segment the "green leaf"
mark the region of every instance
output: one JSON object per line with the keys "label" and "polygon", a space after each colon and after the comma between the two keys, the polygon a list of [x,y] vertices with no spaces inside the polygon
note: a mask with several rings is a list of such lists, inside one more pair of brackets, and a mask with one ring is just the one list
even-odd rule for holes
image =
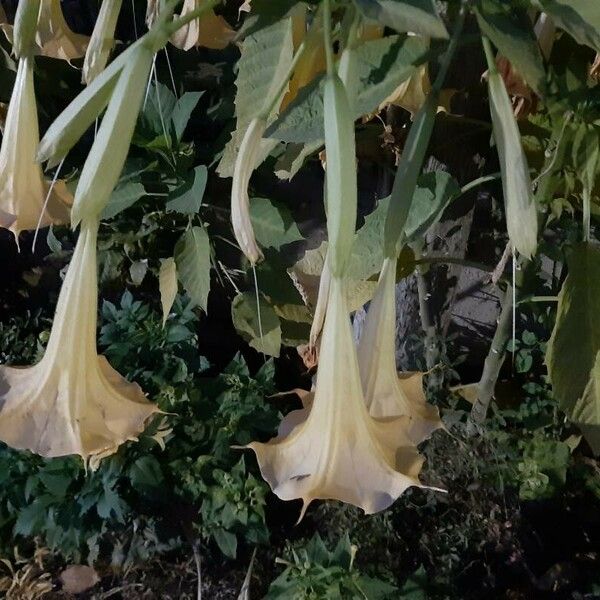
{"label": "green leaf", "polygon": [[448,34],[443,22],[437,14],[433,0],[354,0],[364,15],[400,32],[411,32],[434,38],[448,38]]}
{"label": "green leaf", "polygon": [[[289,69],[293,56],[292,22],[290,18],[285,18],[246,37],[243,43],[238,68],[238,75],[236,81],[237,92],[235,98],[236,129],[232,134],[231,140],[227,143],[217,170],[221,177],[231,177],[239,148],[249,123],[263,109],[265,102],[272,98]],[[274,140],[263,140],[262,149],[257,161],[259,165],[274,147]]]}
{"label": "green leaf", "polygon": [[129,471],[129,477],[134,487],[158,487],[164,482],[164,477],[158,460],[154,456],[149,455],[141,457],[134,462]]}
{"label": "green leaf", "polygon": [[531,21],[525,12],[496,0],[479,0],[476,13],[480,29],[492,42],[503,56],[507,58],[517,70],[523,78],[539,95],[543,95],[545,83],[545,72],[543,59],[535,36],[532,29]]}
{"label": "green leaf", "polygon": [[204,92],[185,92],[176,102],[172,111],[171,119],[178,142],[180,141],[193,111],[197,105],[200,98]]}
{"label": "green leaf", "polygon": [[[410,78],[417,66],[424,61],[429,50],[428,45],[419,37],[400,35],[395,35],[379,39],[365,42],[355,50],[355,65],[358,93],[353,103],[355,118],[376,111],[381,103],[404,81]],[[287,142],[317,144],[324,139],[323,108],[324,74],[304,87],[277,120],[266,131],[266,136]]]}
{"label": "green leaf", "polygon": [[140,182],[128,181],[117,186],[110,196],[109,200],[102,213],[101,218],[104,220],[111,219],[124,210],[130,207],[146,194],[144,187]]}
{"label": "green leaf", "polygon": [[192,301],[206,312],[208,296],[210,289],[210,243],[208,235],[204,228],[195,226],[185,232],[175,246],[175,258],[179,279]]}
{"label": "green leaf", "polygon": [[404,229],[408,242],[414,241],[423,236],[429,228],[439,220],[451,200],[459,194],[460,188],[455,179],[447,173],[442,171],[436,171],[423,174],[418,181]]}
{"label": "green leaf", "polygon": [[230,558],[235,559],[237,551],[237,540],[236,535],[221,528],[217,528],[212,532],[215,540],[219,548],[223,553],[226,556]]}
{"label": "green leaf", "polygon": [[290,211],[284,206],[274,202],[266,198],[253,198],[250,202],[250,210],[251,218],[256,238],[263,247],[270,248],[279,249],[284,245],[304,239],[292,217]]}
{"label": "green leaf", "polygon": [[237,295],[232,302],[232,318],[234,326],[240,335],[256,350],[270,356],[279,357],[282,335],[280,322],[272,307],[265,302],[261,300],[260,305],[260,319],[255,293],[245,292]]}
{"label": "green leaf", "polygon": [[165,325],[174,302],[177,292],[177,268],[174,258],[170,257],[162,261],[159,272],[159,286],[161,301],[163,316],[162,324]]}
{"label": "green leaf", "polygon": [[582,243],[574,247],[568,258],[568,275],[560,292],[555,326],[547,347],[546,360],[554,394],[558,400],[560,406],[574,422],[592,426],[600,426],[600,400],[599,389],[600,365],[599,361],[600,343],[600,249],[596,244]]}
{"label": "green leaf", "polygon": [[169,193],[169,200],[166,205],[167,212],[177,212],[191,215],[195,214],[199,211],[205,191],[207,180],[207,169],[205,165],[200,165],[194,168],[193,172],[186,177],[186,181],[176,189]]}
{"label": "green leaf", "polygon": [[537,0],[542,9],[552,17],[557,25],[566,31],[579,43],[593,48],[600,53],[600,3],[593,0]]}

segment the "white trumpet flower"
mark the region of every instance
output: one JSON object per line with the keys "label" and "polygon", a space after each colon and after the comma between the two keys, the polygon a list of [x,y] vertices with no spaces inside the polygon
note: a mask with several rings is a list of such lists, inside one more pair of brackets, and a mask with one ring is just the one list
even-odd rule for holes
{"label": "white trumpet flower", "polygon": [[112,50],[115,44],[115,31],[119,14],[122,6],[122,0],[103,0],[93,32],[88,46],[86,51],[82,74],[82,79],[84,83],[89,84],[105,68]]}
{"label": "white trumpet flower", "polygon": [[415,445],[430,437],[435,430],[443,427],[437,408],[427,403],[423,390],[422,373],[407,373],[398,375],[395,362],[395,329],[396,315],[395,290],[396,260],[388,258],[384,261],[377,290],[369,308],[357,351],[361,381],[368,410],[373,417],[384,418],[403,416],[408,418],[408,436]]}
{"label": "white trumpet flower", "polygon": [[[64,223],[69,221],[68,196],[64,183],[60,186],[55,185],[44,210],[44,205],[48,191],[48,186],[36,157],[39,135],[36,101],[33,78],[33,57],[25,56],[19,60],[18,71],[7,114],[0,152],[0,226],[11,230],[17,240],[21,231],[34,229],[39,225],[43,227],[53,223]],[[65,195],[64,202],[60,197]]]}
{"label": "white trumpet flower", "polygon": [[73,60],[84,56],[89,39],[87,36],[74,33],[68,25],[62,12],[60,0],[41,0],[36,36],[36,42],[42,55],[65,60],[69,62]]}
{"label": "white trumpet flower", "polygon": [[0,365],[0,440],[17,449],[27,449],[46,457],[54,457],[77,454],[93,464],[103,457],[114,453],[120,444],[133,439],[143,430],[147,419],[159,409],[147,400],[139,386],[128,381],[110,366],[105,357],[97,354],[96,343],[97,308],[97,279],[96,246],[98,221],[91,221],[82,226],[75,250],[61,289],[49,341],[43,359],[34,366],[18,368]]}
{"label": "white trumpet flower", "polygon": [[[195,47],[200,46],[212,49],[223,49],[232,41],[235,36],[235,32],[223,17],[217,15],[211,10],[204,14],[201,18],[196,19],[185,25],[173,34],[170,40],[172,44],[178,48],[186,51]],[[202,6],[203,0],[184,0],[181,16],[184,16],[190,12]]]}
{"label": "white trumpet flower", "polygon": [[418,477],[423,461],[411,439],[406,434],[408,417],[380,420],[372,418],[368,413],[363,396],[356,354],[350,326],[344,279],[332,277],[322,341],[319,368],[312,406],[296,414],[292,413],[282,423],[279,436],[267,443],[252,442],[248,447],[256,453],[262,475],[277,496],[284,500],[302,499],[303,503],[301,518],[311,501],[318,499],[336,499],[361,507],[368,515],[388,508],[409,486],[421,486]]}

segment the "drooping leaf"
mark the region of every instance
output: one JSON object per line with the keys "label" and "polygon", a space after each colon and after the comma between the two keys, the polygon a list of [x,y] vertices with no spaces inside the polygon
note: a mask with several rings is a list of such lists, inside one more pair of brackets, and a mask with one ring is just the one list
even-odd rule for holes
{"label": "drooping leaf", "polygon": [[588,0],[538,0],[543,10],[553,18],[557,25],[569,33],[577,42],[591,47],[600,53],[600,3]]}
{"label": "drooping leaf", "polygon": [[177,268],[174,258],[170,257],[162,261],[159,273],[159,286],[163,316],[163,328],[167,320],[174,302],[177,292]]}
{"label": "drooping leaf", "polygon": [[210,243],[208,235],[204,228],[195,226],[185,232],[175,246],[175,258],[179,279],[192,301],[206,312],[208,296],[210,289]]}
{"label": "drooping leaf", "polygon": [[515,7],[511,7],[497,0],[480,0],[477,6],[476,11],[479,26],[482,31],[493,43],[502,55],[508,59],[527,83],[539,94],[543,92],[545,80],[545,73],[542,55],[533,31],[531,22],[526,13]]}
{"label": "drooping leaf", "polygon": [[558,308],[555,326],[547,348],[546,360],[554,394],[558,400],[560,406],[573,422],[580,424],[592,432],[600,427],[600,389],[599,385],[600,369],[600,249],[596,244],[582,243],[574,248],[568,258],[569,272],[559,296]]}
{"label": "drooping leaf", "polygon": [[207,168],[203,165],[199,165],[186,177],[186,181],[180,186],[169,193],[169,199],[166,205],[167,212],[177,212],[191,215],[195,214],[199,211],[203,198],[206,186],[208,175]]}
{"label": "drooping leaf", "polygon": [[232,303],[232,317],[234,326],[240,335],[256,350],[270,356],[279,357],[282,335],[280,321],[272,308],[261,299],[259,312],[255,294],[250,292],[237,294]]}
{"label": "drooping leaf", "polygon": [[411,32],[434,38],[447,38],[448,34],[443,22],[437,14],[433,0],[355,0],[355,2],[364,15],[400,32]]}
{"label": "drooping leaf", "polygon": [[[423,62],[429,49],[427,44],[420,38],[412,36],[396,35],[365,42],[354,51],[358,94],[353,100],[355,119],[378,110],[379,106],[397,87],[401,82],[407,80],[415,71],[417,66]],[[295,143],[316,143],[324,139],[323,116],[323,103],[324,75],[321,75],[300,91],[297,96],[275,122],[267,130],[266,135],[275,139]]]}
{"label": "drooping leaf", "polygon": [[266,198],[253,198],[250,202],[250,210],[252,223],[256,238],[263,247],[279,249],[282,246],[303,239],[301,234],[288,209],[284,206],[276,203]]}

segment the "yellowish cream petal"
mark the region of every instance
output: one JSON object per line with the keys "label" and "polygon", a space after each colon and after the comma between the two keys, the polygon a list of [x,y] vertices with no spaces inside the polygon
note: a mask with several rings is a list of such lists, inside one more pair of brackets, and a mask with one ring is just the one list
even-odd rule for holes
{"label": "yellowish cream petal", "polygon": [[139,386],[128,381],[112,368],[103,356],[98,356],[96,348],[97,293],[96,241],[98,223],[83,226],[60,293],[52,329],[44,357],[39,363],[31,367],[20,368],[0,366],[0,440],[15,448],[30,450],[46,457],[53,457],[77,454],[86,459],[96,456],[105,456],[115,452],[120,444],[133,439],[143,430],[147,419],[159,409],[147,400]]}
{"label": "yellowish cream petal", "polygon": [[368,514],[383,510],[410,486],[420,486],[418,475],[423,463],[423,459],[406,433],[407,418],[401,418],[382,421],[370,418],[363,397],[347,307],[345,284],[340,278],[332,278],[329,301],[322,341],[320,363],[312,408],[305,421],[301,411],[285,424],[278,437],[268,443],[253,443],[249,445],[256,453],[262,474],[277,496],[284,500],[303,499],[305,509],[314,499],[336,499],[360,507]]}
{"label": "yellowish cream petal", "polygon": [[358,359],[361,379],[367,406],[371,415],[378,418],[386,418],[404,416],[409,419],[408,434],[413,443],[417,444],[430,437],[433,432],[443,426],[437,408],[427,403],[423,389],[423,373],[406,373],[398,375],[395,362],[395,325],[396,319],[395,286],[396,260],[386,259],[380,277],[378,288],[369,308],[358,348]]}
{"label": "yellowish cream petal", "polygon": [[[40,216],[42,212],[48,189],[48,184],[45,180],[40,166],[36,159],[36,155],[39,138],[38,120],[33,78],[33,56],[20,59],[16,79],[7,113],[0,155],[0,226],[10,229],[18,240],[19,231],[35,229],[38,223],[43,227],[53,223],[64,223],[69,221],[69,212],[68,207],[54,189],[40,222]],[[68,201],[69,195],[65,188],[61,187],[62,192]]]}
{"label": "yellowish cream petal", "polygon": [[67,24],[61,9],[60,0],[41,0],[36,41],[42,55],[63,60],[70,61],[84,56],[89,39],[87,36],[74,33]]}
{"label": "yellowish cream petal", "polygon": [[[230,44],[235,36],[235,32],[223,17],[216,15],[211,9],[200,18],[192,21],[175,32],[170,40],[172,44],[178,48],[186,51],[192,48],[200,46],[212,49],[223,49]],[[202,0],[185,0],[182,9],[181,16],[185,15],[193,10],[202,6]]]}

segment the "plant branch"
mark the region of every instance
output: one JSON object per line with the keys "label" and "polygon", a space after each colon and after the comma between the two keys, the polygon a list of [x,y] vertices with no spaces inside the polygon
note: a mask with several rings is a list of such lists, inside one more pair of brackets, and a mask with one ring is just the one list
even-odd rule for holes
{"label": "plant branch", "polygon": [[513,306],[513,294],[510,284],[505,291],[497,326],[488,354],[485,360],[482,375],[478,385],[478,392],[477,399],[473,405],[471,412],[471,418],[477,423],[482,423],[485,419],[491,401],[494,396],[495,386],[505,359],[507,345],[511,335],[511,330]]}

